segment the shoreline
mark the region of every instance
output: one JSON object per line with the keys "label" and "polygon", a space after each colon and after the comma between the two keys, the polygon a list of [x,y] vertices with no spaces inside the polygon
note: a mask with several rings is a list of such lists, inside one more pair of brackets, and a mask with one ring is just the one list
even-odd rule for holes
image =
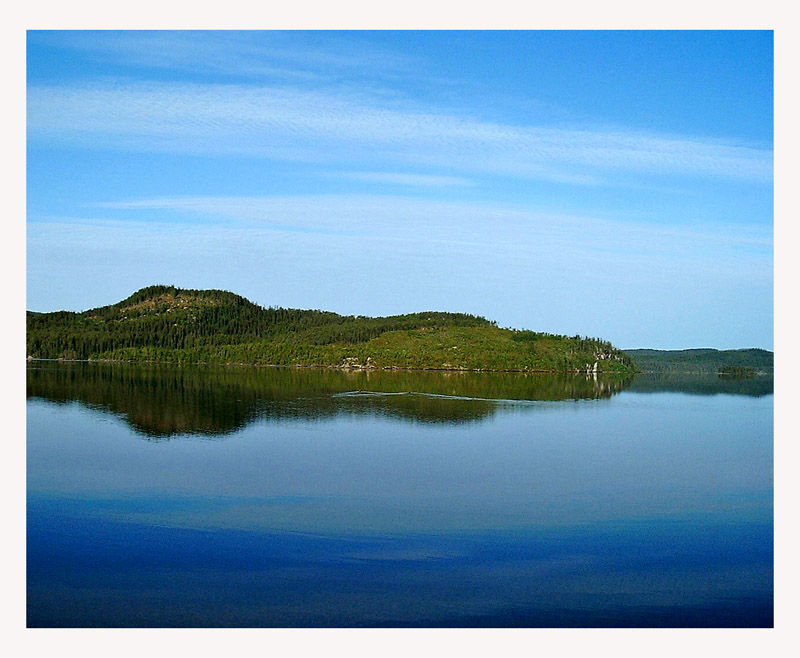
{"label": "shoreline", "polygon": [[382,367],[372,366],[339,365],[269,364],[225,362],[187,362],[135,360],[89,359],[36,358],[28,356],[25,362],[96,363],[113,364],[117,363],[183,366],[210,366],[241,367],[334,370],[350,372],[389,372],[393,371],[410,372],[445,372],[449,373],[460,372],[543,374],[558,375],[556,374],[585,375],[628,376],[642,373],[638,371],[625,372],[596,370],[592,369],[582,370],[574,369],[568,370],[502,369],[476,368],[451,368],[386,366]]}

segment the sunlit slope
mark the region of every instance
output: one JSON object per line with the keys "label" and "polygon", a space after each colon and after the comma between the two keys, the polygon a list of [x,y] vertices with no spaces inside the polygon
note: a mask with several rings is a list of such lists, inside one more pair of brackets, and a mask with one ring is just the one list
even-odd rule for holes
{"label": "sunlit slope", "polygon": [[93,359],[177,362],[234,363],[371,368],[414,368],[496,370],[631,372],[636,368],[631,360],[608,342],[577,336],[569,337],[537,332],[503,329],[487,319],[469,314],[426,312],[387,317],[342,316],[328,311],[264,308],[230,292],[214,290],[188,290],[167,286],[150,286],[116,304],[82,312],[27,313],[27,354],[34,358]]}

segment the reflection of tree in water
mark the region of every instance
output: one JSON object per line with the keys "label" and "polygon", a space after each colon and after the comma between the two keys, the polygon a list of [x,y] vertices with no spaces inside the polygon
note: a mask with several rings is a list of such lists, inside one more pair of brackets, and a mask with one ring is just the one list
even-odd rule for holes
{"label": "reflection of tree in water", "polygon": [[630,387],[630,391],[643,393],[656,392],[676,392],[700,395],[712,395],[719,394],[742,395],[753,397],[760,397],[774,393],[774,382],[772,376],[760,376],[752,378],[730,378],[720,377],[715,374],[702,374],[698,375],[673,373],[675,374],[645,374],[637,375],[633,380]]}
{"label": "reflection of tree in water", "polygon": [[180,434],[218,435],[233,432],[260,418],[275,420],[319,420],[340,414],[377,415],[424,423],[460,423],[480,421],[496,413],[496,400],[554,400],[607,398],[628,386],[629,379],[599,379],[583,375],[534,375],[518,373],[423,372],[415,371],[345,371],[326,369],[309,369],[72,362],[31,362],[27,372],[27,395],[57,402],[78,401],[90,407],[119,414],[137,431],[155,439]]}
{"label": "reflection of tree in water", "polygon": [[203,377],[189,369],[113,364],[69,363],[46,362],[33,364],[27,371],[27,395],[57,402],[79,401],[90,407],[119,414],[136,430],[152,437],[161,437],[182,433],[191,433],[211,435],[234,431],[255,419],[258,414],[254,396],[245,396],[234,383],[219,377]]}

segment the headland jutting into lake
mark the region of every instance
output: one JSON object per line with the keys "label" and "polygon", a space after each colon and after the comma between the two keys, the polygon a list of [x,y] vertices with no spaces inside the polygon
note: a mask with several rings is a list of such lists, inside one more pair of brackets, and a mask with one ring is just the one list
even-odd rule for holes
{"label": "headland jutting into lake", "polygon": [[384,317],[345,316],[323,311],[261,307],[240,296],[220,290],[189,290],[168,286],[153,286],[140,290],[119,303],[80,312],[27,313],[27,355],[34,359],[116,360],[185,363],[222,363],[374,369],[418,369],[553,372],[598,372],[628,374],[635,371],[635,364],[625,353],[600,339],[503,328],[482,317],[460,313],[426,312]]}

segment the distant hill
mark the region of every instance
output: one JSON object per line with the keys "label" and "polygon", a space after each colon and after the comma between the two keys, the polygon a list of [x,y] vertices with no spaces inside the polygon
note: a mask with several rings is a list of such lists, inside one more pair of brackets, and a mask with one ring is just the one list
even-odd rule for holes
{"label": "distant hill", "polygon": [[220,290],[190,290],[167,286],[150,286],[115,304],[81,312],[27,313],[27,353],[30,358],[116,360],[192,363],[234,363],[365,368],[387,368],[599,372],[631,373],[636,369],[631,359],[608,342],[593,338],[498,328],[496,323],[475,315],[433,311],[385,317],[346,316],[324,311],[261,307],[238,295]]}
{"label": "distant hill", "polygon": [[704,348],[702,349],[670,350],[638,349],[626,350],[626,354],[631,357],[642,372],[661,373],[717,373],[728,366],[750,368],[761,374],[773,374],[774,352],[761,349],[720,350]]}

